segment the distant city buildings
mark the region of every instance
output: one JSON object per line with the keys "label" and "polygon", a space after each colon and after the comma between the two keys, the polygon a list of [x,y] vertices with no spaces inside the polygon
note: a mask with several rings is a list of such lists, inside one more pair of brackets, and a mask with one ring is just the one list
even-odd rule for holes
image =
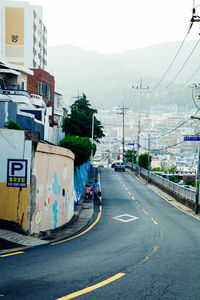
{"label": "distant city buildings", "polygon": [[8,63],[24,66],[30,68],[45,69],[47,65],[47,30],[43,23],[42,18],[42,8],[38,6],[33,6],[27,2],[19,1],[0,0],[0,57],[5,58]]}

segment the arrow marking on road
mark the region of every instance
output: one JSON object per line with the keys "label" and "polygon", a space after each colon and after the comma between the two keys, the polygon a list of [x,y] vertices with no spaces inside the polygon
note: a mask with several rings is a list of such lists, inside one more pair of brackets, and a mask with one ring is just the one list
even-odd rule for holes
{"label": "arrow marking on road", "polygon": [[126,222],[124,223],[128,222],[133,221],[137,219],[138,219],[138,217],[126,214],[125,214],[115,217],[112,218],[114,219],[122,222]]}

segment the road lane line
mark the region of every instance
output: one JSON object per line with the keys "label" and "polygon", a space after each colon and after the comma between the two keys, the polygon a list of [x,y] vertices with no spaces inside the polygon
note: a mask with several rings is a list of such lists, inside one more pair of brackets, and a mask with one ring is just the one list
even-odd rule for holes
{"label": "road lane line", "polygon": [[72,299],[76,297],[80,296],[95,290],[111,283],[126,275],[125,273],[119,273],[99,283],[86,288],[76,292],[70,294],[60,298],[57,298],[57,300],[65,300]]}
{"label": "road lane line", "polygon": [[132,195],[130,194],[132,193],[128,192],[129,195]]}
{"label": "road lane line", "polygon": [[162,230],[160,228],[160,238],[162,239],[164,235]]}
{"label": "road lane line", "polygon": [[126,191],[128,191],[128,188],[125,188]]}
{"label": "road lane line", "polygon": [[0,255],[0,257],[6,257],[15,255],[22,254],[25,252],[23,251],[19,251],[21,252],[17,252],[5,254]]}
{"label": "road lane line", "polygon": [[141,262],[141,263],[145,263],[146,261],[150,259],[153,254],[158,251],[159,247],[157,246],[155,246],[151,252],[151,253],[146,256]]}
{"label": "road lane line", "polygon": [[147,215],[148,215],[147,210],[146,212],[143,208],[142,211]]}
{"label": "road lane line", "polygon": [[132,198],[131,196],[132,200],[136,200],[135,199],[132,195]]}
{"label": "road lane line", "polygon": [[155,225],[159,225],[158,224],[153,218],[151,219]]}
{"label": "road lane line", "polygon": [[139,202],[136,202],[136,205],[139,205]]}

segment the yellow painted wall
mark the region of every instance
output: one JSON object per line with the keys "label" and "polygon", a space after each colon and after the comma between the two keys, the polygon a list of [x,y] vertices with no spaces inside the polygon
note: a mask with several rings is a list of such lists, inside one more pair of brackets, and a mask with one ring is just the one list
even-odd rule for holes
{"label": "yellow painted wall", "polygon": [[19,188],[9,187],[8,188],[6,183],[0,183],[0,219],[15,222],[19,224],[25,230],[27,230],[27,210],[29,206],[29,199],[30,187],[28,184],[27,188],[23,188],[19,193]]}
{"label": "yellow painted wall", "polygon": [[[24,45],[24,8],[8,7],[6,7],[6,44],[9,45]],[[13,35],[18,36],[17,42],[12,41],[12,37]]]}

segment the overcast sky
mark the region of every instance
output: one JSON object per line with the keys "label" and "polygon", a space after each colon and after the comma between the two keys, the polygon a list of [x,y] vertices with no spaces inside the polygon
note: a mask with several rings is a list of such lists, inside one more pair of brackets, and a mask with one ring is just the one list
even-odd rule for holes
{"label": "overcast sky", "polygon": [[[48,46],[52,46],[64,44],[79,46],[84,49],[106,53],[112,53],[132,49],[142,48],[150,45],[174,41],[182,41],[186,34],[191,16],[193,3],[193,0],[55,0],[29,0],[31,4],[43,6],[43,19],[48,31]],[[197,40],[199,37],[198,33],[200,32],[198,22],[194,26],[187,40]],[[195,5],[200,4],[200,0],[196,1]],[[200,15],[200,6],[197,11]]]}

